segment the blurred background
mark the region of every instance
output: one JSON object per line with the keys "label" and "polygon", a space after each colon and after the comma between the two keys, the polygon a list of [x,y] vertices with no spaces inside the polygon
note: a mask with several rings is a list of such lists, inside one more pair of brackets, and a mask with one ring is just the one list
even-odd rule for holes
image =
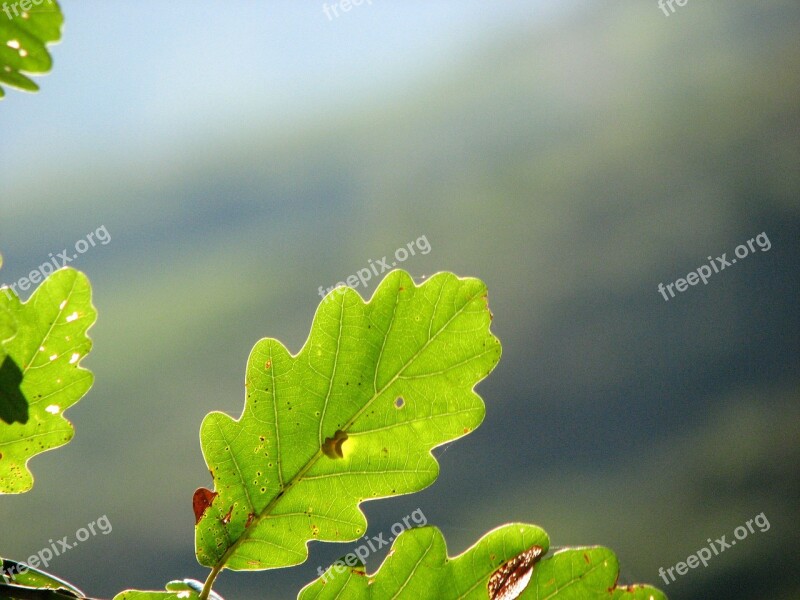
{"label": "blurred background", "polygon": [[[245,359],[259,337],[279,337],[293,353],[301,348],[320,297],[317,292],[424,235],[432,248],[399,264],[417,278],[445,270],[485,279],[504,358],[478,390],[487,404],[487,420],[476,432],[436,452],[442,465],[439,481],[419,494],[364,504],[374,536],[417,509],[445,532],[451,555],[461,552],[489,530],[510,520],[540,524],[556,545],[603,544],[619,553],[623,582],[652,582],[674,599],[798,599],[800,590],[796,559],[800,525],[800,315],[796,304],[800,287],[800,5],[794,0],[756,2],[692,1],[667,17],[655,1],[372,1],[330,18],[321,2],[109,2],[64,0],[65,40],[52,50],[56,66],[36,96],[10,91],[0,107],[0,283],[11,283],[103,225],[111,237],[71,263],[91,277],[99,316],[87,365],[97,376],[92,392],[67,413],[78,434],[68,446],[32,459],[33,492],[0,500],[0,553],[21,559],[105,514],[114,527],[56,559],[49,568],[96,597],[110,597],[126,587],[161,589],[169,579],[206,576],[194,559],[192,491],[210,483],[197,440],[201,419],[211,409],[241,414]],[[291,598],[317,571],[357,545],[311,544],[308,563],[281,571],[223,574],[215,587],[226,598]],[[668,585],[657,574],[763,512],[771,525]],[[763,232],[771,244],[667,302],[656,290]]]}

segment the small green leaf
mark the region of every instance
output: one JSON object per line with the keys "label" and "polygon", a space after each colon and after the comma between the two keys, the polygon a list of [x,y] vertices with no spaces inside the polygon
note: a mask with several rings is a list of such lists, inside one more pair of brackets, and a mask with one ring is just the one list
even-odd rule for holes
{"label": "small green leaf", "polygon": [[[57,2],[48,0],[37,6],[32,6],[27,12],[21,9],[18,2],[5,2],[0,10],[0,82],[27,91],[35,91],[39,89],[37,84],[24,75],[48,73],[52,67],[52,60],[46,45],[60,40],[63,16]],[[0,99],[5,95],[0,86]]]}
{"label": "small green leaf", "polygon": [[[67,267],[54,273],[43,282],[27,302],[22,303],[14,293],[0,293],[0,309],[9,312],[17,325],[16,335],[2,345],[7,355],[0,370],[0,389],[7,391],[6,385],[15,385],[26,405],[27,414],[23,421],[7,425],[0,423],[0,493],[22,493],[32,488],[33,478],[27,467],[28,460],[37,454],[66,444],[75,435],[71,423],[64,418],[63,412],[78,401],[92,387],[93,374],[80,366],[80,362],[89,352],[92,344],[86,332],[96,320],[96,312],[91,302],[91,289],[86,275]],[[18,396],[6,402],[17,409]]]}
{"label": "small green leaf", "polygon": [[485,284],[478,280],[441,272],[418,287],[405,271],[390,272],[367,303],[352,288],[338,288],[325,298],[316,313],[308,340],[295,357],[275,339],[263,339],[256,344],[247,363],[245,409],[238,421],[220,412],[208,414],[200,427],[203,453],[213,477],[217,494],[209,505],[196,510],[196,550],[200,564],[236,570],[277,568],[302,563],[308,556],[308,540],[348,542],[363,536],[367,522],[358,505],[363,501],[419,491],[437,479],[439,466],[430,450],[473,431],[483,420],[486,407],[472,388],[492,371],[502,353],[499,341],[489,331],[491,321]]}
{"label": "small green leaf", "polygon": [[495,572],[521,554],[534,550],[537,556],[549,550],[549,540],[547,534],[537,526],[521,524],[508,524],[492,531],[458,557],[448,559],[445,539],[436,527],[423,527],[403,532],[395,541],[388,556],[376,573],[368,576],[361,567],[349,568],[335,563],[322,577],[301,590],[297,600],[332,600],[343,598],[354,600],[412,599],[417,600],[486,600],[490,598],[489,586]]}

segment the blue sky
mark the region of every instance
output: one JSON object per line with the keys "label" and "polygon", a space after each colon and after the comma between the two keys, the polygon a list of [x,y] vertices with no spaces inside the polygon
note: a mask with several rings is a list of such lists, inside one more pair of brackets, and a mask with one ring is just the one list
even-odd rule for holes
{"label": "blue sky", "polygon": [[307,118],[316,119],[346,115],[375,94],[387,96],[463,57],[465,50],[497,29],[543,18],[558,12],[564,3],[553,0],[508,0],[492,3],[481,0],[392,2],[381,0],[359,6],[329,21],[320,1],[226,2],[224,9],[212,2],[110,2],[65,0],[62,4],[67,20],[63,42],[53,48],[55,71],[40,80],[43,90],[35,96],[11,91],[0,107],[0,181],[10,182],[34,176],[45,163],[64,168],[99,168],[106,160],[125,161],[133,152],[156,159],[182,148],[176,141],[196,140],[200,145],[205,136],[227,136],[258,126],[281,128]]}

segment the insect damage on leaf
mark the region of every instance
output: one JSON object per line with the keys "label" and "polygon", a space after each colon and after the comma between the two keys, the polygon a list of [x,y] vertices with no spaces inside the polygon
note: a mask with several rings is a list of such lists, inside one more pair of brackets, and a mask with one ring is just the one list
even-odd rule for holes
{"label": "insect damage on leaf", "polygon": [[332,459],[343,458],[343,444],[348,439],[348,435],[343,430],[337,430],[334,435],[334,436],[326,438],[322,445],[321,449],[325,455]]}
{"label": "insect damage on leaf", "polygon": [[527,586],[532,576],[535,563],[543,556],[544,552],[542,546],[535,545],[524,552],[506,562],[491,575],[488,584],[488,599],[493,600],[514,600],[520,596]]}
{"label": "insect damage on leaf", "polygon": [[210,507],[214,499],[218,494],[206,488],[201,487],[194,492],[193,499],[193,509],[197,524],[201,519],[206,510]]}

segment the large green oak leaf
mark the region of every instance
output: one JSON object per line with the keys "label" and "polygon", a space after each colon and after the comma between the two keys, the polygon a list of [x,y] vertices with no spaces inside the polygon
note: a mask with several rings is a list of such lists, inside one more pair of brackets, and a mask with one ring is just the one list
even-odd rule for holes
{"label": "large green oak leaf", "polygon": [[215,492],[200,489],[195,495],[196,551],[199,562],[215,569],[252,570],[282,567],[302,563],[307,557],[310,540],[345,542],[363,536],[367,522],[358,505],[363,501],[418,491],[434,482],[439,468],[431,449],[471,432],[484,420],[485,406],[473,389],[498,363],[501,345],[489,330],[491,321],[485,284],[478,280],[440,272],[418,287],[405,271],[393,271],[383,280],[368,303],[350,288],[337,288],[320,303],[305,346],[294,356],[276,339],[261,339],[253,349],[247,363],[245,409],[238,420],[217,412],[207,415],[201,426],[201,446],[215,485]]}
{"label": "large green oak leaf", "polygon": [[[0,9],[0,82],[19,89],[32,92],[39,90],[38,85],[24,74],[44,74],[52,69],[52,60],[47,48],[48,44],[60,41],[63,22],[63,16],[57,3],[53,0],[45,0],[34,4],[29,0],[21,1],[16,0],[3,3]],[[3,89],[0,85],[0,99],[5,95]],[[28,5],[27,11],[23,7],[24,3]]]}
{"label": "large green oak leaf", "polygon": [[59,447],[70,441],[74,434],[73,426],[63,415],[64,411],[77,402],[90,388],[93,382],[93,374],[80,366],[80,361],[89,353],[92,343],[86,332],[96,320],[96,312],[92,304],[90,284],[85,275],[69,267],[52,273],[23,304],[12,290],[0,290],[0,311],[7,311],[13,318],[17,328],[16,335],[2,345],[6,355],[0,370],[0,390],[21,395],[5,403],[15,411],[12,424],[0,423],[0,493],[22,493],[33,486],[33,477],[27,467],[30,458],[42,452]]}

